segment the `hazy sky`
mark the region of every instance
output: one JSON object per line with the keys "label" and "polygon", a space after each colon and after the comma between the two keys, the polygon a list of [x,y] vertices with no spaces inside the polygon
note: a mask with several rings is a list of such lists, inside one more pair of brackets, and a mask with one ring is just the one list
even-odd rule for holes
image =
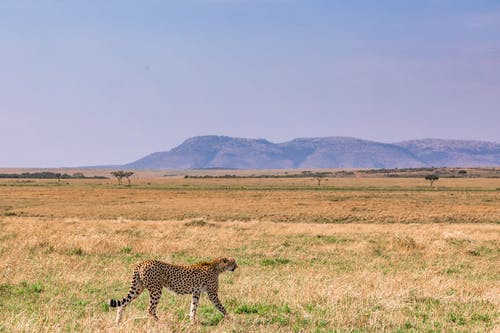
{"label": "hazy sky", "polygon": [[65,166],[126,163],[155,151],[169,150],[190,136],[210,134],[269,139],[275,143],[298,137],[329,136],[351,136],[386,142],[429,137],[486,140],[500,142],[500,1],[464,0],[365,1],[303,0],[192,0],[152,1],[1,0],[0,8],[0,167]]}

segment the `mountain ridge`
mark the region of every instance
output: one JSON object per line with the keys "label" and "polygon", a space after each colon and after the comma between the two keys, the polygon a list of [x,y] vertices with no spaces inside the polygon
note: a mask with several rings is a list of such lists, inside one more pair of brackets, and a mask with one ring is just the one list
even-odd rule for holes
{"label": "mountain ridge", "polygon": [[342,136],[303,138],[296,138],[282,143],[274,143],[264,139],[256,139],[211,135],[190,137],[179,145],[167,151],[155,152],[121,167],[131,169],[200,169],[213,168],[236,169],[276,169],[299,168],[392,168],[415,167],[465,167],[496,166],[500,165],[500,143],[487,141],[434,139],[430,138],[387,143]]}

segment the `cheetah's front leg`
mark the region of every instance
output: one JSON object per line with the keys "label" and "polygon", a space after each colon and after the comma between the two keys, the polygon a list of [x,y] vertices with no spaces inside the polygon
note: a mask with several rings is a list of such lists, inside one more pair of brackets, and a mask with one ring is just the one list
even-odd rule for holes
{"label": "cheetah's front leg", "polygon": [[213,291],[207,291],[208,296],[210,300],[217,309],[225,316],[227,315],[227,313],[224,307],[221,303],[218,297],[217,292]]}
{"label": "cheetah's front leg", "polygon": [[190,320],[192,323],[195,322],[196,312],[200,297],[201,292],[199,291],[201,290],[197,290],[193,292],[192,299],[191,307],[190,312]]}

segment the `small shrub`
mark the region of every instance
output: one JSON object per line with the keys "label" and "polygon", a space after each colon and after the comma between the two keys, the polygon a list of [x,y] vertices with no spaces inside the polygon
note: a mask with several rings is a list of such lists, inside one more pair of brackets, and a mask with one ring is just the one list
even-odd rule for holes
{"label": "small shrub", "polygon": [[202,219],[197,219],[184,223],[184,226],[189,227],[195,227],[212,226],[216,226],[214,225],[216,224],[210,223]]}
{"label": "small shrub", "polygon": [[474,256],[480,256],[480,252],[477,250],[470,250],[466,252],[469,253],[467,254]]}
{"label": "small shrub", "polygon": [[69,255],[82,256],[85,254],[84,250],[78,247],[79,248],[73,248],[68,251],[68,253]]}
{"label": "small shrub", "polygon": [[373,251],[374,253],[374,255],[381,257],[385,256],[383,254],[382,248],[380,246],[376,246],[378,247],[375,247]]}

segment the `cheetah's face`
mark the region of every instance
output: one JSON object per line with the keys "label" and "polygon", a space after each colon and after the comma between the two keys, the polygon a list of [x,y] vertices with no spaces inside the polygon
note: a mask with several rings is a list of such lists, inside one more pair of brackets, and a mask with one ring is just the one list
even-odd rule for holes
{"label": "cheetah's face", "polygon": [[219,271],[223,272],[224,271],[230,271],[234,272],[234,271],[238,266],[234,258],[220,258],[219,261],[218,265]]}

